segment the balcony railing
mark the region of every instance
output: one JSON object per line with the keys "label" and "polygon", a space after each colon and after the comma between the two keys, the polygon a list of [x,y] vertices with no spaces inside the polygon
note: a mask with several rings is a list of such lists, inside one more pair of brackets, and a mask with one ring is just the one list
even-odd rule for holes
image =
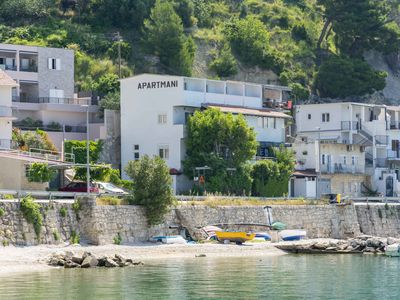
{"label": "balcony railing", "polygon": [[64,128],[61,124],[59,127],[51,126],[32,127],[19,124],[17,123],[18,122],[14,123],[14,126],[24,131],[34,131],[38,129],[41,130],[51,132],[62,132],[81,133],[86,133],[86,126],[77,126],[65,125]]}
{"label": "balcony railing", "polygon": [[341,124],[341,130],[349,131],[350,130],[357,130],[359,129],[358,122],[356,121],[342,121]]}
{"label": "balcony railing", "polygon": [[321,173],[338,174],[349,174],[364,173],[364,168],[360,165],[346,165],[339,163],[334,163],[332,164],[326,164],[321,166]]}
{"label": "balcony railing", "polygon": [[391,150],[389,150],[388,149],[387,154],[388,159],[395,160],[400,160],[400,150],[395,151]]}
{"label": "balcony railing", "polygon": [[90,98],[65,98],[43,97],[36,97],[26,96],[28,97],[13,96],[12,99],[13,102],[30,103],[35,103],[42,104],[40,103],[58,104],[62,104],[81,105],[92,105],[92,99]]}
{"label": "balcony railing", "polygon": [[38,72],[38,67],[35,65],[31,66],[27,66],[27,67],[20,66],[20,71],[25,72]]}
{"label": "balcony railing", "polygon": [[388,145],[389,143],[389,136],[385,135],[376,135],[375,137],[375,141],[377,145]]}
{"label": "balcony railing", "polygon": [[13,71],[17,71],[17,66],[2,64],[0,64],[0,69],[5,70]]}
{"label": "balcony railing", "polygon": [[391,130],[400,129],[400,123],[399,121],[395,122],[397,121],[391,121],[390,126],[390,128]]}

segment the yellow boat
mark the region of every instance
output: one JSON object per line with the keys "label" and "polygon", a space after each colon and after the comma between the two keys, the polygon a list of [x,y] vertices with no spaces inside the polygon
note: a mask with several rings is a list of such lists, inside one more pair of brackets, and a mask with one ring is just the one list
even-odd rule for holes
{"label": "yellow boat", "polygon": [[234,242],[238,244],[241,244],[247,241],[251,240],[255,238],[255,233],[252,234],[244,232],[215,232],[216,235],[219,241],[223,243]]}

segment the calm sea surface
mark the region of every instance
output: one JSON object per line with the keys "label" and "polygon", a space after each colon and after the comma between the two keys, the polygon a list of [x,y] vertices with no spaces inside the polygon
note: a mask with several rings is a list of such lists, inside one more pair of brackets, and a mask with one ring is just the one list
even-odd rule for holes
{"label": "calm sea surface", "polygon": [[227,259],[203,258],[160,261],[149,263],[139,268],[75,270],[56,269],[49,271],[0,278],[0,299],[138,299],[400,299],[400,259],[380,256],[358,255],[285,255],[280,257]]}

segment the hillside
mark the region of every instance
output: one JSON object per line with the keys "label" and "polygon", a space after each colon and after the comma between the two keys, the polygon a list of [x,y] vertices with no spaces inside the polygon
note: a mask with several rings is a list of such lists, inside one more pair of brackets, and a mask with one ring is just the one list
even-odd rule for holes
{"label": "hillside", "polygon": [[[332,98],[359,97],[381,91],[388,98],[397,98],[400,93],[396,90],[398,70],[391,65],[399,52],[399,28],[395,21],[398,14],[398,0],[362,0],[355,2],[343,0],[137,0],[8,0],[0,2],[0,42],[71,48],[76,51],[76,83],[80,91],[95,91],[106,98],[105,105],[115,107],[118,75],[125,77],[135,73],[148,72],[166,73],[214,78],[225,78],[258,82],[267,82],[292,86],[297,101],[307,100],[310,94]],[[118,53],[120,46],[122,67],[120,71]],[[387,75],[388,88],[384,89]],[[383,72],[373,70],[370,65]]]}

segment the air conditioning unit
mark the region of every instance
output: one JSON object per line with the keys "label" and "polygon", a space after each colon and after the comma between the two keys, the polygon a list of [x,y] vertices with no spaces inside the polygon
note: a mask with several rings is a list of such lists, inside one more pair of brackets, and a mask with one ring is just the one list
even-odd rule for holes
{"label": "air conditioning unit", "polygon": [[347,151],[350,152],[354,151],[354,146],[352,145],[347,145]]}
{"label": "air conditioning unit", "polygon": [[365,146],[360,146],[360,151],[361,153],[365,152]]}

